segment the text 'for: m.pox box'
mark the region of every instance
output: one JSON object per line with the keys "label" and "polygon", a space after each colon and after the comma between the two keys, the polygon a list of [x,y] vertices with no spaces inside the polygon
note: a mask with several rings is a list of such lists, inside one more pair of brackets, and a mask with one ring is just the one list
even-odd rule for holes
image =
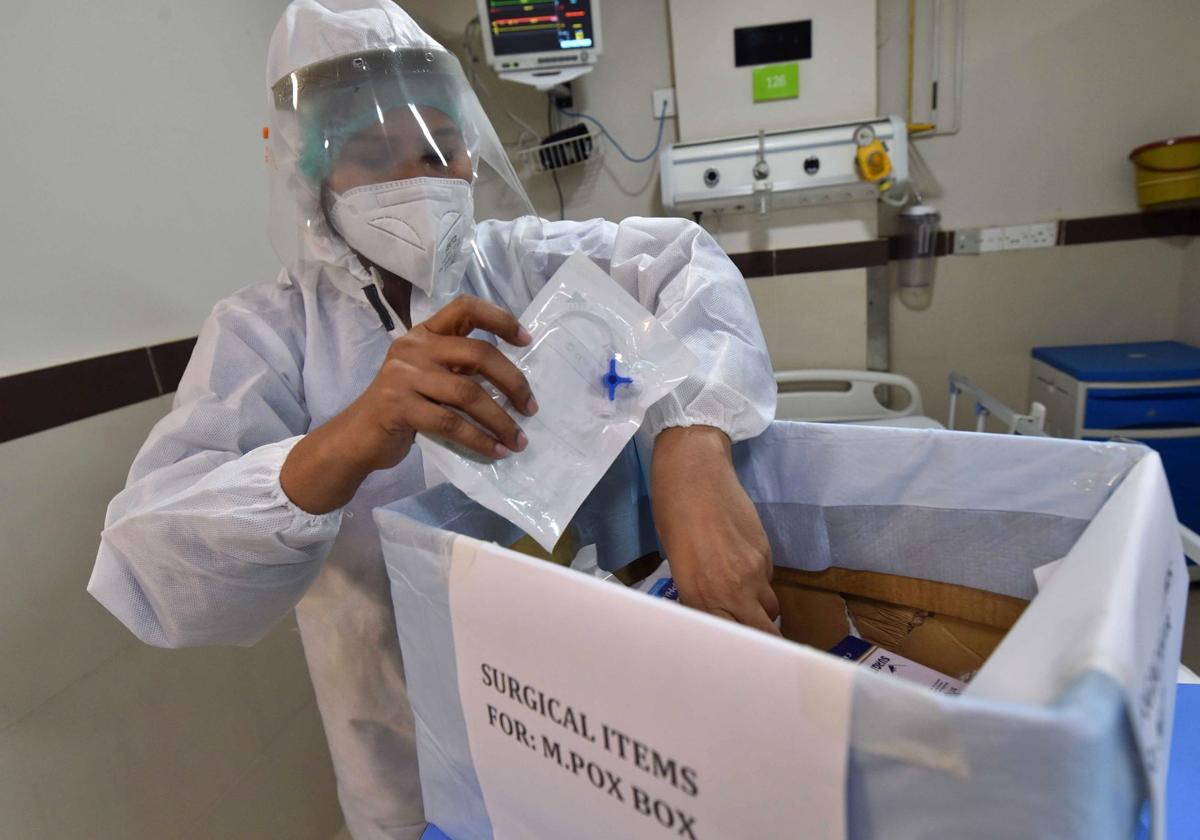
{"label": "text 'for: m.pox box'", "polygon": [[[508,550],[522,535],[447,485],[377,511],[416,726],[426,816],[455,840],[492,837],[653,838],[795,837],[906,840],[921,838],[1132,838],[1144,807],[1161,832],[1164,780],[1187,583],[1175,516],[1158,455],[1137,445],[852,426],[776,423],[761,437],[735,446],[735,464],[771,539],[784,640]],[[576,546],[596,545],[599,566],[610,571],[658,550],[641,470],[652,454],[628,448],[577,514],[570,537]],[[827,653],[849,635],[965,683],[961,696],[943,693]]]}

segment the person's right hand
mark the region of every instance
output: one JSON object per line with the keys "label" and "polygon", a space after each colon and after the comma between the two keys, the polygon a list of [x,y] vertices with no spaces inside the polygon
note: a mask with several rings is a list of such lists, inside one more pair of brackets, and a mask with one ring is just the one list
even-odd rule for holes
{"label": "person's right hand", "polygon": [[[524,449],[528,442],[511,416],[471,377],[478,375],[490,382],[527,416],[538,410],[526,377],[498,350],[487,342],[465,337],[476,329],[484,330],[515,346],[525,346],[532,340],[513,315],[494,305],[470,296],[459,298],[393,342],[375,379],[359,397],[339,415],[307,435],[293,448],[282,468],[280,480],[285,493],[298,506],[311,513],[323,513],[347,504],[369,472],[394,467],[408,454],[417,431],[460,445],[485,457],[500,458]],[[457,409],[474,420],[478,427],[453,410]]]}

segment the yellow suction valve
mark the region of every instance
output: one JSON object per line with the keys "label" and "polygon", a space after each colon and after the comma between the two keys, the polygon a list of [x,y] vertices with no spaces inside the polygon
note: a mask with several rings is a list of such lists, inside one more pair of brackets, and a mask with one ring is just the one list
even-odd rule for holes
{"label": "yellow suction valve", "polygon": [[854,138],[857,146],[856,155],[856,166],[861,179],[876,184],[881,192],[889,190],[893,185],[891,160],[885,145],[877,136],[875,131],[870,125],[862,125],[855,130]]}

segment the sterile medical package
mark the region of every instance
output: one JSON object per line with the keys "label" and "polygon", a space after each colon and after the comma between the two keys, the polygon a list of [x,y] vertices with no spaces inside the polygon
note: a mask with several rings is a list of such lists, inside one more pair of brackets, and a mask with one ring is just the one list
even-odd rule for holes
{"label": "sterile medical package", "polygon": [[[1160,838],[1187,580],[1175,512],[1159,455],[1138,445],[849,425],[775,422],[763,435],[733,446],[734,465],[770,539],[784,640],[509,550],[520,530],[445,484],[376,511],[414,715],[425,815],[456,840],[514,837],[630,838],[795,836],[818,840],[918,840],[929,837],[1130,840],[1145,810]],[[610,571],[660,551],[638,459],[627,450],[578,512],[569,530],[577,546],[595,545],[596,567]],[[975,672],[954,697],[828,654],[849,634],[952,677]],[[487,675],[498,670],[538,689],[545,705],[488,687]],[[1034,571],[1062,559],[1040,590]]]}
{"label": "sterile medical package", "polygon": [[513,410],[508,400],[484,384],[528,436],[528,448],[494,462],[464,449],[419,434],[422,457],[466,495],[520,527],[548,551],[552,550],[581,504],[639,428],[648,408],[680,384],[697,366],[698,359],[647,310],[582,253],[569,258],[534,299],[519,320],[534,339],[527,347],[500,347],[528,379],[541,408],[534,418]]}
{"label": "sterile medical package", "polygon": [[847,636],[829,652],[834,655],[868,668],[878,673],[895,676],[931,689],[938,693],[954,695],[961,694],[966,684],[855,636]]}

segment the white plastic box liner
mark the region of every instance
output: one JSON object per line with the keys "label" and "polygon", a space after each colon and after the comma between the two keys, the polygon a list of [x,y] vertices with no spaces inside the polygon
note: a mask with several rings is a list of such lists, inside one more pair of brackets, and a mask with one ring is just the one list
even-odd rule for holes
{"label": "white plastic box liner", "polygon": [[[928,579],[1034,600],[961,697],[937,695],[794,644],[509,551],[520,532],[446,485],[377,511],[416,724],[426,816],[455,840],[494,837],[807,837],[902,840],[925,838],[1132,838],[1144,808],[1161,837],[1164,783],[1187,581],[1170,495],[1157,454],[1139,446],[935,431],[778,422],[759,438],[734,447],[737,469],[767,528],[776,565],[818,571],[834,566]],[[597,544],[601,566],[610,570],[657,549],[643,478],[648,452],[632,443],[585,503],[574,523],[576,545]],[[1039,592],[1033,570],[1064,557]]]}

